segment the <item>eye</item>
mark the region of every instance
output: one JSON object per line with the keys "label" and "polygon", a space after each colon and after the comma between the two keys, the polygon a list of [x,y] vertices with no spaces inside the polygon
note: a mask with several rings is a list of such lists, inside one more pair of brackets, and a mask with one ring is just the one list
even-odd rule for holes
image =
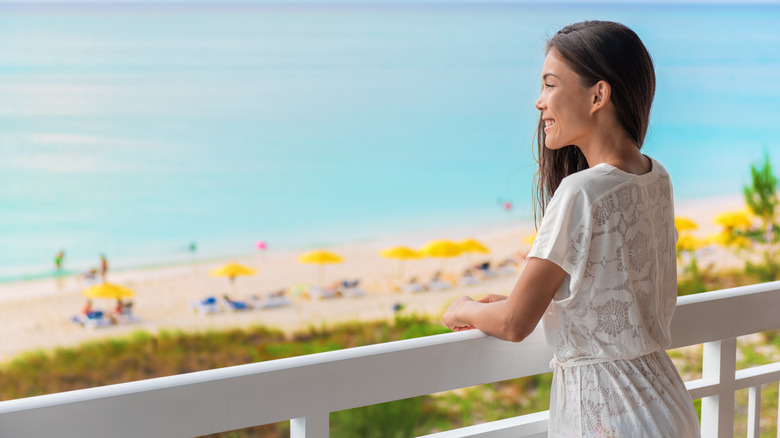
{"label": "eye", "polygon": [[553,85],[550,83],[544,83],[544,88],[553,88]]}

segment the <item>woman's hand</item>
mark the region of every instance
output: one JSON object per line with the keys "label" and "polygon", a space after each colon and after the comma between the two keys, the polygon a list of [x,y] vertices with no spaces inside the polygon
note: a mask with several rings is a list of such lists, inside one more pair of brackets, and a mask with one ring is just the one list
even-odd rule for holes
{"label": "woman's hand", "polygon": [[495,294],[488,294],[479,299],[478,301],[482,303],[489,303],[507,300],[508,296]]}
{"label": "woman's hand", "polygon": [[459,319],[457,315],[460,309],[469,302],[473,302],[473,300],[465,295],[452,302],[443,315],[442,320],[447,327],[453,331],[473,330],[475,327]]}

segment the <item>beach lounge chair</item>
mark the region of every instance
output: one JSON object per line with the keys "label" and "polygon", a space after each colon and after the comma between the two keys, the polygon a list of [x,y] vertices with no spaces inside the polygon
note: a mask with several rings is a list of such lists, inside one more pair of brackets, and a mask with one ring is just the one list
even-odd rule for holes
{"label": "beach lounge chair", "polygon": [[484,262],[474,267],[474,272],[478,278],[484,279],[489,278],[495,277],[499,274],[491,267],[491,262]]}
{"label": "beach lounge chair", "polygon": [[251,310],[252,306],[247,302],[243,301],[239,301],[230,299],[227,295],[224,295],[222,301],[223,306],[228,310],[233,312]]}
{"label": "beach lounge chair", "polygon": [[450,288],[453,286],[453,282],[445,280],[444,275],[440,272],[436,272],[427,285],[427,289],[432,291],[441,290],[445,290]]}
{"label": "beach lounge chair", "polygon": [[352,281],[344,280],[341,285],[338,289],[342,296],[351,298],[363,296],[366,294],[359,285],[359,280],[356,279]]}
{"label": "beach lounge chair", "polygon": [[136,315],[132,311],[133,304],[132,301],[123,302],[125,301],[120,301],[113,311],[110,316],[116,324],[128,324],[141,322],[141,318]]}
{"label": "beach lounge chair", "polygon": [[518,273],[518,269],[517,265],[513,262],[505,261],[498,266],[495,270],[496,275],[512,275]]}
{"label": "beach lounge chair", "polygon": [[480,279],[474,275],[473,269],[469,268],[464,271],[462,275],[458,278],[457,282],[459,285],[466,286],[474,285],[480,283]]}
{"label": "beach lounge chair", "polygon": [[211,296],[201,300],[196,300],[188,302],[188,307],[192,312],[200,314],[210,314],[219,313],[223,311],[223,310],[216,298],[217,297]]}
{"label": "beach lounge chair", "polygon": [[114,314],[113,317],[118,324],[127,324],[138,323],[142,321],[140,317],[132,313],[124,313],[122,314]]}
{"label": "beach lounge chair", "polygon": [[402,292],[407,293],[425,292],[427,289],[424,285],[414,282],[416,283],[409,283],[401,286],[400,288]]}
{"label": "beach lounge chair", "polygon": [[444,290],[448,289],[452,287],[452,283],[442,280],[432,280],[428,285],[428,289],[432,291],[440,290]]}
{"label": "beach lounge chair", "polygon": [[337,298],[343,296],[340,292],[337,287],[321,287],[316,285],[311,287],[308,291],[309,296],[314,300],[326,299],[333,298]]}
{"label": "beach lounge chair", "polygon": [[113,325],[112,320],[102,311],[94,311],[87,314],[79,314],[72,316],[71,321],[75,324],[81,325],[89,330],[106,327]]}
{"label": "beach lounge chair", "polygon": [[467,286],[474,285],[480,283],[480,280],[476,277],[472,275],[467,275],[469,276],[463,276],[458,280],[458,284],[463,286]]}
{"label": "beach lounge chair", "polygon": [[417,277],[411,277],[407,282],[401,283],[397,286],[397,290],[403,293],[411,293],[422,292],[427,290],[426,286],[418,281]]}
{"label": "beach lounge chair", "polygon": [[261,300],[257,298],[250,301],[252,308],[259,309],[270,309],[288,306],[292,304],[292,301],[283,293],[269,293],[266,298]]}

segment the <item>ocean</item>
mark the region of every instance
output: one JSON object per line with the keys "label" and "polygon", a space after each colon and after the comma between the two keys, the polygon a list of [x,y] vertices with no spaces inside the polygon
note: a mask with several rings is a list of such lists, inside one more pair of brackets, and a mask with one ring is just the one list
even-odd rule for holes
{"label": "ocean", "polygon": [[78,272],[96,265],[101,252],[119,269],[252,253],[258,240],[266,241],[268,250],[331,245],[431,229],[431,238],[448,238],[436,232],[450,226],[505,225],[531,218],[531,186],[534,170],[533,143],[544,41],[564,25],[584,19],[616,20],[638,32],[655,60],[658,87],[644,152],[660,160],[671,173],[678,201],[739,193],[748,180],[750,165],[769,153],[776,170],[780,168],[780,10],[777,5],[549,5],[525,3],[295,4],[24,4],[0,3],[0,281],[52,276],[56,251],[64,248],[66,273]]}

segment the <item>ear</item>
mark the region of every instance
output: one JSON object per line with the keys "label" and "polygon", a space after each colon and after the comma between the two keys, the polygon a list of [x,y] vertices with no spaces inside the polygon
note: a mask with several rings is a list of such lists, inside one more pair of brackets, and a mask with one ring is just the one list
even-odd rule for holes
{"label": "ear", "polygon": [[598,82],[591,87],[592,96],[591,111],[590,110],[591,115],[597,111],[603,108],[610,101],[611,95],[611,86],[605,81],[603,80]]}

